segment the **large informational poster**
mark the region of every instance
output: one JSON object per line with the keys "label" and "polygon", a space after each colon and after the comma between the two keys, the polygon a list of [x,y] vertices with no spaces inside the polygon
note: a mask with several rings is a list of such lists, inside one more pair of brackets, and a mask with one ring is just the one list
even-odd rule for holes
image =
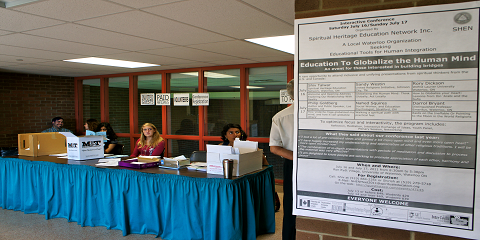
{"label": "large informational poster", "polygon": [[294,163],[294,214],[356,223],[478,239],[480,235],[480,192],[478,156],[479,44],[479,2],[465,3],[371,12],[296,20],[295,88],[296,140]]}

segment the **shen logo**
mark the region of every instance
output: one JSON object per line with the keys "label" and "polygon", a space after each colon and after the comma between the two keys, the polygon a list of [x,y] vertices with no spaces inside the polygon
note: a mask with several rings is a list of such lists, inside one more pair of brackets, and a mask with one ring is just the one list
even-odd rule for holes
{"label": "shen logo", "polygon": [[101,141],[89,141],[85,142],[82,142],[82,147],[95,147],[102,146],[100,145]]}

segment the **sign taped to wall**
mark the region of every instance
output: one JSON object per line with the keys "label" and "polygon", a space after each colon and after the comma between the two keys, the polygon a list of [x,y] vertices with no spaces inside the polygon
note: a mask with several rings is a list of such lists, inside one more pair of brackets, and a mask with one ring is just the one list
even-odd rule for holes
{"label": "sign taped to wall", "polygon": [[189,106],[190,102],[190,94],[188,93],[174,93],[174,106]]}
{"label": "sign taped to wall", "polygon": [[478,142],[478,104],[479,2],[465,3],[380,11],[295,20],[296,47],[295,64],[295,114],[294,197],[294,214],[370,225],[470,238],[480,237],[480,192],[474,188],[479,185]]}

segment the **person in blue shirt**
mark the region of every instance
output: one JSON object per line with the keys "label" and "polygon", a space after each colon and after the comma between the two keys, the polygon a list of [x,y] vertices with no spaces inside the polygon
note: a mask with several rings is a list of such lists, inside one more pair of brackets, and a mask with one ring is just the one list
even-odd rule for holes
{"label": "person in blue shirt", "polygon": [[73,134],[73,132],[68,129],[64,128],[63,127],[63,123],[64,121],[62,117],[54,117],[51,122],[52,122],[52,127],[44,130],[43,129],[42,133],[51,132],[69,132]]}

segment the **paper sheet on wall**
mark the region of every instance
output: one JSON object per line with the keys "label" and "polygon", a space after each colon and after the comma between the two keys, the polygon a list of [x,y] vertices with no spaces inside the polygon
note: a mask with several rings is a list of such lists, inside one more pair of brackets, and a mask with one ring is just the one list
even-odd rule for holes
{"label": "paper sheet on wall", "polygon": [[295,214],[349,222],[471,238],[480,236],[479,193],[475,186],[479,186],[477,157],[478,100],[479,2],[465,3],[332,16],[320,18],[296,20],[296,51],[295,60],[296,82],[295,109],[296,119],[294,173]]}

